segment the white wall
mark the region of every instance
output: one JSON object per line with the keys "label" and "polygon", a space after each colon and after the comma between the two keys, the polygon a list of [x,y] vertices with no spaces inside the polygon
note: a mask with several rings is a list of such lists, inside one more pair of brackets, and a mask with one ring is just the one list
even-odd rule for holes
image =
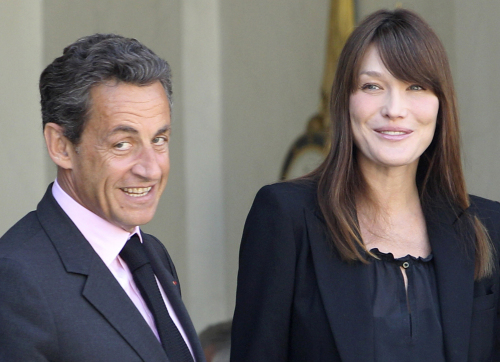
{"label": "white wall", "polygon": [[456,2],[454,21],[454,39],[456,46],[455,60],[456,66],[454,74],[461,114],[465,172],[470,192],[489,198],[500,200],[500,165],[498,161],[500,153],[500,94],[497,87],[500,82],[500,43],[497,38],[500,33],[500,23],[498,19],[500,12],[500,2],[483,0],[469,1]]}
{"label": "white wall", "polygon": [[30,0],[0,1],[0,72],[1,76],[0,87],[0,123],[0,167],[1,171],[0,184],[2,191],[0,195],[0,236],[26,213],[34,209],[46,190],[44,147],[41,118],[39,108],[38,79],[42,69],[42,7],[40,1]]}
{"label": "white wall", "polygon": [[329,0],[294,0],[280,1],[258,0],[235,0],[222,2],[223,74],[224,166],[225,215],[227,296],[230,312],[234,307],[239,245],[244,222],[256,192],[263,185],[277,181],[286,153],[293,142],[304,130],[309,117],[318,111],[324,59],[325,42],[329,9]]}

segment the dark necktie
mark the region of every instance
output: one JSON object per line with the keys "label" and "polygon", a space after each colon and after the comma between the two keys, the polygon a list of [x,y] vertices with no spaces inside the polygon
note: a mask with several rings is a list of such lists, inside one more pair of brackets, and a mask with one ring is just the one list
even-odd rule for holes
{"label": "dark necktie", "polygon": [[144,247],[136,233],[127,242],[125,246],[120,253],[120,257],[124,260],[132,273],[135,282],[143,298],[147,304],[154,317],[157,330],[159,334],[162,345],[171,362],[192,362],[193,359],[187,346],[182,336],[174,323],[170,317],[165,305],[156,281],[153,269],[146,254]]}

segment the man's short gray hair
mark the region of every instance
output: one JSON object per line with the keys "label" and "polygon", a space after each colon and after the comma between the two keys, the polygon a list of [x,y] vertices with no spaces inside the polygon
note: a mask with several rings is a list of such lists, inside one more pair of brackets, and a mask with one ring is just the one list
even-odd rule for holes
{"label": "man's short gray hair", "polygon": [[110,81],[129,83],[140,86],[149,85],[157,81],[161,83],[164,88],[171,108],[172,98],[171,69],[167,62],[159,57],[155,53],[135,39],[127,38],[113,34],[97,34],[81,38],[64,49],[63,55],[55,59],[42,73],[40,79],[41,106],[42,112],[43,126],[50,122],[63,126],[65,136],[74,144],[78,144],[90,111],[91,104],[90,91],[94,86]]}

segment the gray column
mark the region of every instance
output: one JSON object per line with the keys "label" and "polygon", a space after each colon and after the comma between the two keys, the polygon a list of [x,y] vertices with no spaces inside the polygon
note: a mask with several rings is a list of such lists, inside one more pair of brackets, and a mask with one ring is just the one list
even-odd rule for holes
{"label": "gray column", "polygon": [[226,311],[224,229],[222,155],[222,143],[221,54],[219,0],[182,0],[182,12],[182,98],[185,174],[187,280],[183,283],[185,299],[188,309],[197,329],[204,328],[206,325],[226,318]]}

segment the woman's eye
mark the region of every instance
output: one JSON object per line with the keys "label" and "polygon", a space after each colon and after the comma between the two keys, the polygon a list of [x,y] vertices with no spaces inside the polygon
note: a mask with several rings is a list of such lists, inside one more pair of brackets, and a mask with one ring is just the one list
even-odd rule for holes
{"label": "woman's eye", "polygon": [[378,90],[382,88],[379,86],[380,85],[368,83],[367,84],[363,84],[361,87],[362,90]]}
{"label": "woman's eye", "polygon": [[129,142],[120,142],[116,144],[115,144],[114,148],[118,150],[127,150],[131,148],[131,143]]}
{"label": "woman's eye", "polygon": [[407,88],[410,90],[416,91],[425,90],[422,86],[415,84],[410,86]]}

